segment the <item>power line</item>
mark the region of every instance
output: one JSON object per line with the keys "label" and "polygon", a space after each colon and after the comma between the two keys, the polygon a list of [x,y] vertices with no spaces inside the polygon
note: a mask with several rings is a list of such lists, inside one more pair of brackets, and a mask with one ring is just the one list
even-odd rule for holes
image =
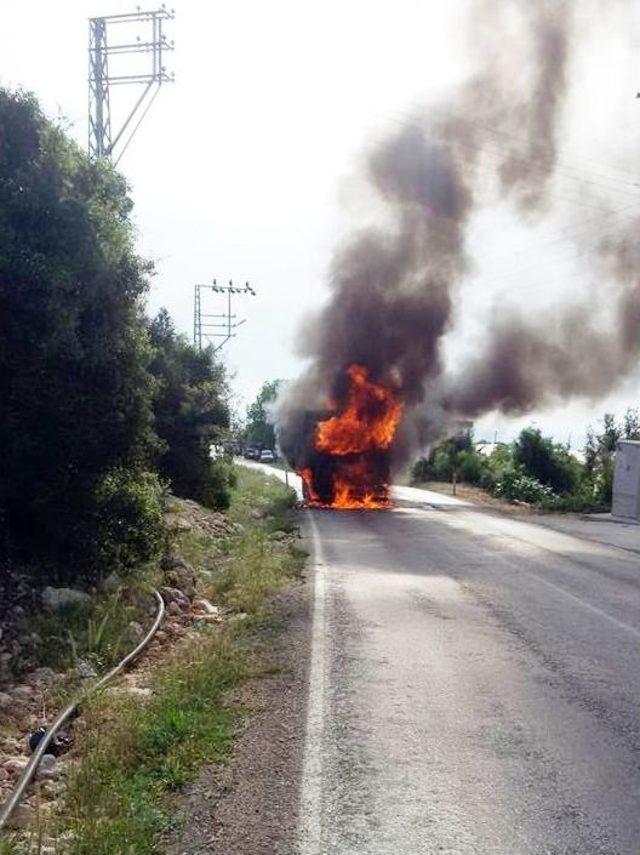
{"label": "power line", "polygon": [[[247,321],[245,319],[237,320],[237,315],[232,312],[232,298],[238,295],[247,295],[256,296],[256,292],[248,282],[240,287],[234,285],[231,279],[227,285],[218,285],[215,278],[211,285],[199,284],[194,285],[194,345],[200,350],[209,345],[213,345],[213,353],[217,352],[232,338],[236,337],[235,330]],[[227,298],[227,311],[222,313],[202,313],[202,291],[208,291],[218,294],[225,294]],[[218,344],[213,343],[215,339],[222,339]]]}
{"label": "power line", "polygon": [[[567,178],[597,185],[603,189],[633,193],[632,187],[638,186],[636,177],[632,172],[605,164],[600,161],[582,154],[577,156],[566,147],[555,145],[554,164],[550,170],[532,154],[523,150],[521,154],[526,155],[528,164],[534,164],[535,169],[551,173],[559,172],[564,173]],[[529,145],[529,140],[525,137],[495,128],[481,120],[472,120],[466,117],[468,123],[496,136],[508,139],[525,147]],[[388,122],[403,127],[410,123],[417,113],[384,113],[377,118],[381,121]],[[430,131],[428,125],[424,125],[422,129],[425,137],[446,145],[449,141],[434,130]],[[513,149],[505,147],[497,140],[488,144],[509,153],[515,153]],[[425,105],[412,102],[407,105],[409,109],[425,112]],[[593,166],[586,166],[587,160],[599,167],[609,170],[609,174],[594,171]],[[605,182],[616,182],[623,186],[617,187]],[[584,167],[579,166],[580,159],[586,163]],[[570,158],[571,164],[567,163],[563,158]],[[487,140],[482,146],[487,150]],[[614,176],[613,171],[619,173]],[[594,178],[601,179],[594,182]]]}

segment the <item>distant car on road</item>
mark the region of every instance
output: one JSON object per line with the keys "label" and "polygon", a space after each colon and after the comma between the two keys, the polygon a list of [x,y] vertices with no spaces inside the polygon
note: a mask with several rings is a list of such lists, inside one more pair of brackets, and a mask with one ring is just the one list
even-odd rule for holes
{"label": "distant car on road", "polygon": [[271,463],[275,461],[275,455],[273,451],[268,449],[264,449],[260,454],[260,462],[267,463]]}
{"label": "distant car on road", "polygon": [[259,449],[251,448],[247,448],[244,452],[244,458],[250,460],[260,460],[261,454]]}

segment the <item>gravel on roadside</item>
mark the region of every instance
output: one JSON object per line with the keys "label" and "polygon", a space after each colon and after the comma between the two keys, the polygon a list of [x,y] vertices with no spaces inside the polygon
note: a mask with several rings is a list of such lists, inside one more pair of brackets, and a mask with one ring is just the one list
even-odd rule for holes
{"label": "gravel on roadside", "polygon": [[167,847],[168,855],[288,855],[294,854],[305,731],[307,671],[310,645],[310,606],[309,581],[305,581],[277,597],[273,605],[276,616],[284,621],[285,629],[275,637],[269,657],[269,673],[248,682],[233,700],[249,711],[228,764],[208,766],[186,790],[182,806],[182,821],[179,835]]}

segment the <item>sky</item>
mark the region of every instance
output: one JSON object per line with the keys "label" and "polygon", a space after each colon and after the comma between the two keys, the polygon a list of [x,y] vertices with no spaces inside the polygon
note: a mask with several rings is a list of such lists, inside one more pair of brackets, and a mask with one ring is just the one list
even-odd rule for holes
{"label": "sky", "polygon": [[[131,184],[140,252],[155,260],[157,270],[148,299],[150,313],[165,305],[179,329],[192,336],[194,283],[250,281],[258,296],[239,296],[233,309],[247,321],[221,353],[232,375],[235,407],[242,413],[265,380],[294,377],[304,365],[294,351],[300,323],[327,300],[327,270],[335,247],[362,218],[362,201],[354,191],[365,151],[417,108],[427,109],[445,97],[471,72],[465,20],[473,0],[328,0],[320,4],[289,0],[179,1],[165,31],[176,47],[165,63],[177,79],[162,89],[119,165]],[[541,225],[518,225],[506,209],[482,211],[470,232],[475,270],[458,295],[458,334],[445,343],[451,360],[470,347],[483,321],[509,303],[527,299],[533,307],[551,305],[562,296],[579,299],[582,289],[598,286],[577,256],[570,237],[593,224],[599,212],[587,207],[580,193],[581,181],[599,185],[621,211],[633,208],[640,190],[637,155],[640,132],[640,13],[636,4],[622,0],[594,3],[581,21],[560,145],[558,204]],[[86,147],[88,16],[134,11],[133,2],[36,1],[4,4],[0,34],[0,84],[34,90],[51,116],[64,115],[72,135]],[[637,375],[602,401],[579,401],[512,420],[489,414],[477,423],[476,437],[508,440],[524,425],[534,423],[545,432],[579,447],[587,424],[596,422],[602,413],[640,404],[640,381]],[[115,126],[136,92],[122,86],[111,97]],[[213,293],[203,306],[212,313],[225,310]]]}

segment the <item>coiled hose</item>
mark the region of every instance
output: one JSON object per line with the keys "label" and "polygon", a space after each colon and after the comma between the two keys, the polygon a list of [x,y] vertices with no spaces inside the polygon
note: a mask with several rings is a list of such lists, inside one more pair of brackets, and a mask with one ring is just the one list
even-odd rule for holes
{"label": "coiled hose", "polygon": [[143,640],[113,668],[60,712],[36,747],[9,798],[0,809],[0,831],[4,827],[7,821],[22,799],[23,795],[48,747],[59,729],[70,719],[82,701],[95,692],[120,673],[145,649],[152,639],[161,623],[165,612],[165,606],[161,596],[157,590],[153,592],[158,604],[158,610],[152,626]]}

